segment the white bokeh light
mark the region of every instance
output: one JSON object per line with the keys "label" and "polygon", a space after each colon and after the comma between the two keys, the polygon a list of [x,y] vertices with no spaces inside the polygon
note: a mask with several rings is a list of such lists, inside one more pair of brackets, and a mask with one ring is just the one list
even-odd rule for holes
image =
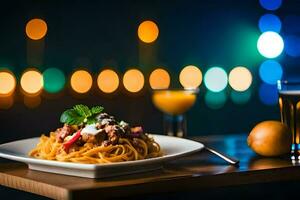
{"label": "white bokeh light", "polygon": [[284,48],[284,43],[282,38],[278,33],[270,31],[269,31],[262,33],[258,40],[257,44],[257,48],[260,54],[267,58],[274,58],[280,55],[282,52]]}

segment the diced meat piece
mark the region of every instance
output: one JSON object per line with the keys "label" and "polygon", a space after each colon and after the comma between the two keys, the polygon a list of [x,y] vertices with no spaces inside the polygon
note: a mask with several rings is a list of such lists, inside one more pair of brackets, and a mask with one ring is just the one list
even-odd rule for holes
{"label": "diced meat piece", "polygon": [[141,126],[139,126],[131,128],[131,133],[133,137],[138,137],[142,135],[143,134],[143,130]]}
{"label": "diced meat piece", "polygon": [[117,122],[114,117],[109,115],[106,113],[103,113],[99,114],[96,118],[98,122],[99,126],[98,124],[99,129],[102,128],[103,128],[107,125],[113,125],[117,124]]}
{"label": "diced meat piece", "polygon": [[122,130],[120,126],[116,125],[109,125],[104,128],[106,129],[104,129],[107,134],[108,138],[108,139],[111,143],[112,144],[117,144],[121,135],[125,134],[123,130]]}
{"label": "diced meat piece", "polygon": [[73,130],[72,126],[66,124],[62,127],[64,128],[60,128],[56,130],[56,139],[61,142],[68,136],[70,135],[74,132],[74,128]]}
{"label": "diced meat piece", "polygon": [[102,145],[105,147],[111,145],[111,142],[108,140],[106,140],[102,142]]}
{"label": "diced meat piece", "polygon": [[110,118],[110,114],[109,116],[107,113],[101,113],[96,116],[97,121],[101,121],[101,120],[106,118]]}
{"label": "diced meat piece", "polygon": [[103,140],[104,142],[105,138],[105,133],[103,132],[101,132],[96,135],[94,135],[83,133],[81,137],[81,141],[84,143],[88,143],[101,144]]}

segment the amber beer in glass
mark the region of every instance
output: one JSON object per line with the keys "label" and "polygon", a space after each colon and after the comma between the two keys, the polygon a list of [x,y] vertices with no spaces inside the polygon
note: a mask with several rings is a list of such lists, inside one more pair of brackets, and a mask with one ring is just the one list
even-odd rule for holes
{"label": "amber beer in glass", "polygon": [[279,103],[282,123],[284,123],[290,128],[292,135],[291,158],[293,160],[297,160],[299,163],[300,157],[300,81],[298,82],[278,81],[277,87],[278,85],[279,99]]}

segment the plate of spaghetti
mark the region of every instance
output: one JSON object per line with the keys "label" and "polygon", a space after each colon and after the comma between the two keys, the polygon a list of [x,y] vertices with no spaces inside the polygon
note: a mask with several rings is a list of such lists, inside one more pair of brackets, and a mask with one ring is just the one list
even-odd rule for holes
{"label": "plate of spaghetti", "polygon": [[199,151],[204,148],[201,143],[186,139],[145,133],[141,126],[131,127],[127,122],[116,120],[114,116],[110,115],[103,111],[103,107],[97,106],[90,108],[84,105],[77,105],[63,112],[59,120],[63,125],[50,133],[41,135],[39,138],[31,138],[12,142],[0,145],[0,157],[27,163],[30,169],[54,173],[83,177],[94,178],[101,178],[147,171],[162,168],[164,163],[179,157],[195,152]]}

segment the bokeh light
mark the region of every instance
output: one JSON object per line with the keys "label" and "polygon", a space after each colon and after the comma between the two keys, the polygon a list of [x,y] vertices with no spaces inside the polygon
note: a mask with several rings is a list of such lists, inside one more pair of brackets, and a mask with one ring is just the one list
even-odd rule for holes
{"label": "bokeh light", "polygon": [[119,86],[119,79],[118,74],[114,71],[110,69],[106,69],[102,71],[101,71],[99,75],[98,74],[97,82],[99,89],[105,93],[111,93],[117,90]]}
{"label": "bokeh light", "polygon": [[259,0],[261,6],[266,9],[269,10],[276,10],[281,6],[282,2],[282,0]]}
{"label": "bokeh light", "polygon": [[159,34],[159,30],[158,26],[152,21],[148,20],[141,23],[138,28],[138,36],[140,40],[146,43],[150,43],[154,42],[157,38]]}
{"label": "bokeh light", "polygon": [[76,71],[72,74],[70,83],[72,88],[75,92],[83,94],[84,93],[86,93],[91,89],[93,81],[91,74],[87,71],[83,70],[80,70]]}
{"label": "bokeh light", "polygon": [[167,89],[170,85],[170,77],[169,73],[166,70],[159,68],[151,72],[149,79],[149,82],[152,89]]}
{"label": "bokeh light", "polygon": [[222,68],[218,67],[211,67],[206,73],[204,77],[204,81],[206,88],[213,92],[219,92],[226,88],[226,87],[228,83],[227,73]]}
{"label": "bokeh light", "polygon": [[208,107],[212,109],[218,109],[222,108],[225,104],[227,100],[227,96],[225,92],[226,91],[217,92],[207,91],[204,98],[205,98],[205,102]]}
{"label": "bokeh light", "polygon": [[274,58],[280,55],[282,52],[284,48],[284,43],[282,37],[277,33],[272,31],[269,31],[262,33],[257,42],[257,48],[260,54],[267,58]]}
{"label": "bokeh light", "polygon": [[7,70],[0,70],[0,96],[7,96],[11,95],[14,91],[16,86],[16,79],[12,72]]}
{"label": "bokeh light", "polygon": [[259,75],[263,82],[267,83],[268,84],[276,84],[278,80],[280,80],[282,77],[283,73],[282,66],[277,61],[273,60],[266,60],[260,65],[259,70]]}
{"label": "bokeh light", "polygon": [[262,16],[261,17],[259,20],[259,28],[261,32],[272,31],[276,32],[280,32],[281,28],[281,21],[276,15],[270,14],[266,14]]}
{"label": "bokeh light", "polygon": [[64,88],[65,84],[65,76],[63,72],[59,69],[55,68],[47,68],[43,73],[44,86],[44,90],[50,93],[55,93],[59,92]]}
{"label": "bokeh light", "polygon": [[28,37],[33,40],[37,40],[41,39],[46,35],[47,31],[47,25],[45,21],[41,19],[39,19],[35,18],[37,19],[31,19],[26,25],[26,26],[25,30]]}
{"label": "bokeh light", "polygon": [[278,95],[277,86],[275,85],[265,84],[267,83],[262,83],[259,88],[259,98],[262,103],[266,105],[276,105],[278,102]]}
{"label": "bokeh light", "polygon": [[123,84],[126,89],[130,92],[134,92],[133,93],[140,91],[143,88],[144,84],[144,77],[141,71],[140,71],[136,69],[130,69],[124,74],[123,79]]}
{"label": "bokeh light", "polygon": [[43,87],[43,77],[41,73],[38,70],[34,69],[30,69],[26,71],[25,71],[21,77],[20,83],[21,85],[22,90],[27,94],[31,94],[30,95],[39,93]]}
{"label": "bokeh light", "polygon": [[241,92],[232,90],[230,94],[231,99],[235,104],[242,105],[248,103],[250,99],[252,94],[251,89],[248,89],[248,90]]}
{"label": "bokeh light", "polygon": [[300,55],[300,37],[299,37],[295,35],[288,35],[290,36],[285,36],[285,53],[290,56],[295,57],[299,57]]}
{"label": "bokeh light", "polygon": [[42,99],[41,99],[40,95],[36,95],[38,96],[24,96],[24,103],[26,107],[30,108],[34,108],[38,107],[41,103]]}
{"label": "bokeh light", "polygon": [[184,67],[180,73],[179,78],[181,85],[185,88],[195,88],[199,87],[202,81],[202,73],[198,67],[190,65],[185,67]]}
{"label": "bokeh light", "polygon": [[247,68],[241,66],[233,68],[229,74],[229,83],[232,88],[237,91],[243,91],[247,90],[250,86],[252,82],[252,77],[251,73]]}

